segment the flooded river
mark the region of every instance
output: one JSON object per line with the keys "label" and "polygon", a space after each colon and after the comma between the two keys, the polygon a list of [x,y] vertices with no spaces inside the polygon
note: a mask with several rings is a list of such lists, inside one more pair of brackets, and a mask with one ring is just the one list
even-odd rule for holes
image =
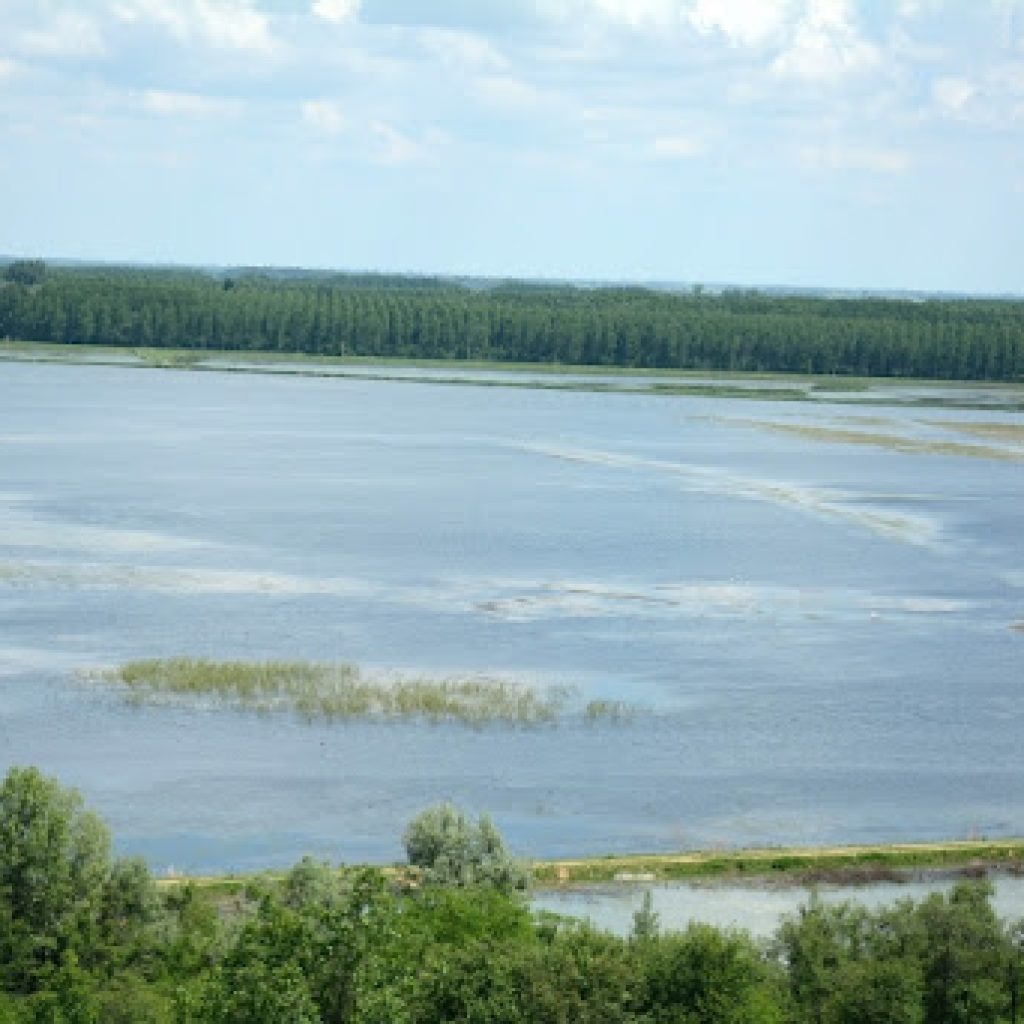
{"label": "flooded river", "polygon": [[[305,853],[345,861],[399,859],[402,827],[423,806],[443,800],[491,812],[515,851],[536,857],[703,847],[928,839],[1024,834],[1024,755],[1020,744],[1024,651],[1024,473],[1021,413],[476,387],[410,382],[0,363],[0,766],[32,763],[78,787],[111,824],[121,850],[145,854],[156,870],[237,870],[290,863]],[[370,721],[331,723],[232,711],[202,701],[136,708],[83,672],[138,657],[321,659],[431,675],[486,674],[632,704],[628,722],[568,720],[536,728]]]}

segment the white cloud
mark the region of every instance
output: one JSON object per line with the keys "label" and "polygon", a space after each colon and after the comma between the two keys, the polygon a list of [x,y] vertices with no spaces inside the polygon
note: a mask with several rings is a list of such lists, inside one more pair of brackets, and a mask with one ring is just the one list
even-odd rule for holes
{"label": "white cloud", "polygon": [[996,67],[990,72],[989,79],[993,87],[1011,94],[1024,94],[1024,63],[1008,63]]}
{"label": "white cloud", "polygon": [[492,105],[512,110],[522,110],[535,109],[545,102],[543,94],[530,84],[508,75],[480,77],[475,83],[474,92],[484,100]]}
{"label": "white cloud", "polygon": [[966,79],[951,77],[947,77],[937,80],[932,87],[932,94],[935,101],[944,113],[955,115],[959,115],[978,92],[977,86]]}
{"label": "white cloud", "polygon": [[18,67],[14,61],[0,58],[0,80],[12,77],[17,73]]}
{"label": "white cloud", "polygon": [[492,43],[482,36],[468,31],[436,28],[429,28],[420,32],[419,37],[424,46],[445,64],[463,68],[493,70],[503,70],[508,66],[508,62]]}
{"label": "white cloud", "polygon": [[950,54],[948,47],[923,42],[913,37],[901,26],[897,25],[888,34],[888,53],[890,57],[902,62],[914,65],[931,64],[940,64],[949,60]]}
{"label": "white cloud", "polygon": [[784,27],[793,9],[793,0],[697,0],[688,15],[689,24],[702,34],[720,33],[733,45],[760,47],[775,39]]}
{"label": "white cloud", "polygon": [[824,81],[870,70],[880,63],[881,55],[877,47],[863,38],[855,26],[849,0],[807,0],[806,11],[796,26],[791,42],[771,65],[776,74],[807,80]]}
{"label": "white cloud", "polygon": [[196,118],[234,116],[240,112],[241,107],[238,101],[189,93],[157,90],[148,90],[142,96],[143,107],[150,112],[165,116]]}
{"label": "white cloud", "polygon": [[588,27],[598,20],[606,24],[637,31],[662,33],[684,29],[694,30],[703,35],[721,34],[729,43],[747,46],[760,46],[773,37],[783,25],[792,8],[802,0],[574,0],[548,0],[541,8],[565,18],[574,18]]}
{"label": "white cloud", "polygon": [[377,121],[370,124],[370,130],[381,145],[377,155],[379,162],[393,166],[430,163],[436,159],[436,147],[443,141],[437,133],[429,134],[423,141],[418,141],[385,122]]}
{"label": "white cloud", "polygon": [[250,0],[116,0],[113,7],[114,15],[123,22],[131,24],[152,24],[168,32],[180,42],[189,44],[197,42],[219,49],[259,52],[270,52],[276,47],[270,32],[268,17],[254,7]]}
{"label": "white cloud", "polygon": [[913,20],[925,13],[926,9],[935,4],[927,0],[899,0],[896,4],[896,15],[899,20]]}
{"label": "white cloud", "polygon": [[1011,62],[997,65],[975,80],[951,76],[936,80],[932,87],[932,97],[940,113],[946,117],[981,125],[1004,126],[1024,120],[1024,63]]}
{"label": "white cloud", "polygon": [[97,23],[85,14],[70,10],[58,10],[48,15],[44,27],[28,29],[14,36],[16,44],[21,51],[39,56],[92,56],[104,53],[106,48],[102,34]]}
{"label": "white cloud", "polygon": [[302,121],[309,127],[322,134],[329,135],[335,135],[345,130],[347,119],[340,105],[332,100],[308,100],[301,105]]}
{"label": "white cloud", "polygon": [[611,22],[635,29],[656,28],[661,29],[681,24],[685,21],[686,13],[684,0],[587,0],[585,6],[591,8],[591,13],[595,13]]}
{"label": "white cloud", "polygon": [[703,155],[706,151],[706,145],[700,140],[688,136],[674,135],[672,136],[662,136],[655,139],[652,148],[654,155],[661,159],[671,160],[690,159]]}
{"label": "white cloud", "polygon": [[908,154],[902,151],[868,146],[832,145],[805,147],[800,154],[801,161],[807,166],[819,170],[846,170],[865,171],[882,174],[902,174],[911,168],[912,162]]}
{"label": "white cloud", "polygon": [[332,23],[339,24],[354,20],[358,17],[361,6],[361,0],[314,0],[311,10],[314,15]]}

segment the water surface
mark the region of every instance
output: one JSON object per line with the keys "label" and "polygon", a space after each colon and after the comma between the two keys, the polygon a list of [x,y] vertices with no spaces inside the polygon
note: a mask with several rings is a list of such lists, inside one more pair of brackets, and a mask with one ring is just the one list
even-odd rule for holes
{"label": "water surface", "polygon": [[[537,857],[749,845],[930,839],[1024,833],[1024,761],[1020,746],[1023,635],[1010,627],[1024,618],[1024,467],[1016,462],[831,443],[764,428],[764,423],[838,426],[861,414],[843,405],[440,386],[418,383],[5,363],[0,372],[0,765],[32,763],[76,786],[110,821],[121,848],[147,855],[156,869],[223,870],[286,864],[307,852],[337,860],[398,859],[402,826],[425,805],[446,799],[493,814],[516,851]],[[493,673],[637,704],[631,724],[568,722],[531,731],[397,722],[307,723],[204,706],[133,709],[77,671],[130,659],[188,654],[218,658],[311,658],[430,673]],[[932,420],[1024,423],[1020,414],[884,409],[884,433],[945,437]]]}
{"label": "water surface", "polygon": [[[598,928],[627,936],[648,892],[662,931],[684,930],[690,924],[703,923],[726,929],[744,929],[758,938],[771,938],[785,916],[795,914],[814,897],[827,905],[850,902],[875,911],[903,900],[922,901],[933,893],[948,893],[955,883],[951,880],[921,880],[896,883],[873,883],[864,885],[772,886],[761,885],[664,883],[660,884],[595,886],[537,893],[531,902],[535,909],[586,920]],[[993,878],[992,906],[998,916],[1008,922],[1024,918],[1024,879],[1008,876]]]}

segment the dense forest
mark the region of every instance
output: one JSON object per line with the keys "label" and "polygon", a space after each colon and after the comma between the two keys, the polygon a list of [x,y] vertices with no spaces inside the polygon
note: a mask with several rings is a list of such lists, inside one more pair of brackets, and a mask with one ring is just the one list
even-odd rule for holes
{"label": "dense forest", "polygon": [[830,907],[814,899],[782,924],[769,942],[699,924],[677,933],[663,930],[648,901],[635,916],[631,935],[623,939],[571,921],[532,914],[521,889],[526,880],[487,818],[472,819],[446,805],[423,812],[405,830],[408,865],[395,871],[340,869],[306,859],[279,878],[254,879],[245,889],[190,883],[157,886],[141,860],[112,858],[107,828],[73,793],[33,768],[12,768],[0,788],[0,1022],[7,1024],[590,1024],[1016,1024],[1021,1017],[1023,924],[1005,925],[993,914],[987,882],[960,883],[951,892],[872,911],[848,904]]}
{"label": "dense forest", "polygon": [[675,293],[639,287],[603,288],[494,282],[486,283],[385,275],[242,270],[236,272],[123,268],[49,267],[37,260],[9,263],[0,290],[0,338],[70,344],[300,353],[313,355],[488,360],[595,366],[750,371],[1006,381],[1024,378],[1024,302],[992,299],[905,299],[815,297],[745,291]]}

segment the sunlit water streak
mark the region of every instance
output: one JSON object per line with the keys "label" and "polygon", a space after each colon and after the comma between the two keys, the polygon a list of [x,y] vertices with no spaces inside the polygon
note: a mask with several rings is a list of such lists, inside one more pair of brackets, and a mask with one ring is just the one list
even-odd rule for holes
{"label": "sunlit water streak", "polygon": [[528,450],[554,458],[617,468],[647,470],[670,475],[684,486],[695,491],[770,502],[813,515],[836,518],[873,531],[883,536],[922,546],[934,545],[938,540],[938,523],[923,516],[877,510],[854,504],[856,496],[825,489],[737,475],[714,468],[632,456],[608,451],[532,446]]}

